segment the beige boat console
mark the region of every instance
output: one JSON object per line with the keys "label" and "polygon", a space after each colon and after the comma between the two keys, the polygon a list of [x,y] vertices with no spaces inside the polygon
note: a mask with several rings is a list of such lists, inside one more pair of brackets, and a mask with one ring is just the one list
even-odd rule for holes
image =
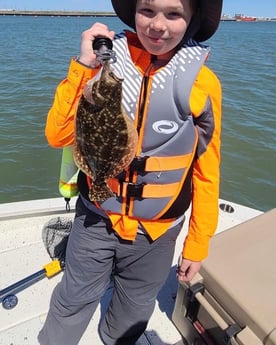
{"label": "beige boat console", "polygon": [[184,344],[197,345],[276,345],[276,208],[248,221],[223,232],[217,235],[212,239],[209,257],[203,264],[199,274],[188,284],[180,284],[178,290],[173,316],[173,321],[183,338]]}

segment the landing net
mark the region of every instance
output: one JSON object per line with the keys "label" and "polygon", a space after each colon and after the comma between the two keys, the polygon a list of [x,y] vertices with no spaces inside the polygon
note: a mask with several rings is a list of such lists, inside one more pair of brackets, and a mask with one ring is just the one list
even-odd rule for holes
{"label": "landing net", "polygon": [[58,259],[64,267],[65,261],[66,248],[68,239],[72,226],[72,220],[68,218],[57,217],[49,220],[44,226],[42,230],[42,239],[45,247],[51,259]]}

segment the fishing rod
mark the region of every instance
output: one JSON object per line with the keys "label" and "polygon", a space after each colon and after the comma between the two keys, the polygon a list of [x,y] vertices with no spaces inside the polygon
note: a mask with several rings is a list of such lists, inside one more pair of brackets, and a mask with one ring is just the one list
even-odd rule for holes
{"label": "fishing rod", "polygon": [[24,278],[1,290],[0,291],[0,303],[2,303],[3,308],[7,310],[13,309],[18,303],[18,299],[17,294],[39,281],[45,277],[50,278],[61,272],[65,266],[65,257],[68,238],[72,227],[72,223],[71,219],[58,217],[50,220],[45,224],[42,230],[42,239],[45,247],[52,261],[44,265],[42,269]]}

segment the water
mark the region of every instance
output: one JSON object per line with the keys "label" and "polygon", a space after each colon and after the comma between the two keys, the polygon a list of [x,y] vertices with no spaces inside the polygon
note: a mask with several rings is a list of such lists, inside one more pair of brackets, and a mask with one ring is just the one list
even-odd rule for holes
{"label": "water", "polygon": [[[44,129],[47,113],[52,102],[55,89],[58,83],[66,76],[70,58],[78,55],[81,32],[89,27],[92,23],[101,19],[115,31],[119,31],[124,27],[117,18],[0,17],[0,45],[1,49],[0,60],[1,81],[0,92],[0,182],[0,203],[34,199],[59,197],[58,184],[61,150],[49,148],[44,136]],[[221,79],[224,93],[223,98],[222,162],[221,169],[221,197],[236,202],[265,211],[276,206],[276,138],[275,115],[276,104],[275,97],[276,92],[275,85],[276,46],[275,42],[276,22],[260,22],[250,23],[222,22],[219,30],[209,43],[213,47],[208,63]]]}

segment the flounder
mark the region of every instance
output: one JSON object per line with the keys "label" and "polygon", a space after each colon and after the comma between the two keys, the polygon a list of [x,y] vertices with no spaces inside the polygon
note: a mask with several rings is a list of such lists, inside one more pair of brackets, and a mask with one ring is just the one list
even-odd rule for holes
{"label": "flounder", "polygon": [[89,192],[89,199],[92,201],[104,201],[114,195],[106,183],[108,179],[117,175],[125,169],[130,164],[134,157],[136,149],[138,138],[137,132],[133,122],[124,111],[121,104],[122,96],[122,86],[123,80],[116,75],[112,69],[109,62],[104,62],[100,79],[88,84],[80,99],[76,114],[74,158],[77,166],[87,175],[93,180]]}

